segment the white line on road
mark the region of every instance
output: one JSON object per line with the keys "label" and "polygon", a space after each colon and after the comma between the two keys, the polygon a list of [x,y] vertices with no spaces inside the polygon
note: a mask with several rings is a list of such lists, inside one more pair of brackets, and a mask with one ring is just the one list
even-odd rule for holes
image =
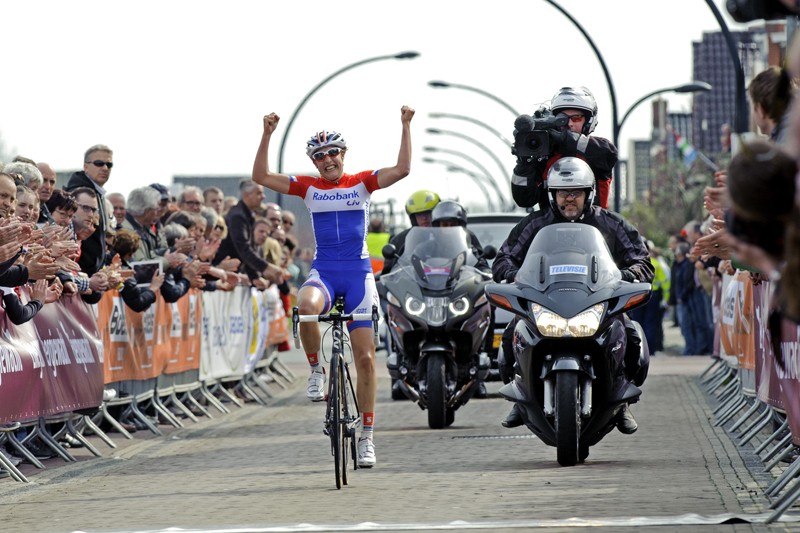
{"label": "white line on road", "polygon": [[[376,531],[466,530],[528,528],[599,527],[634,527],[679,525],[683,526],[746,523],[754,524],[764,523],[771,513],[749,514],[726,514],[713,515],[686,514],[677,516],[612,518],[573,518],[549,520],[517,520],[478,522],[456,521],[441,523],[428,522],[406,523],[381,523],[369,522],[333,525],[302,523],[294,525],[276,526],[236,526],[228,528],[181,528],[177,527],[155,530],[133,530],[125,532],[116,529],[113,533],[284,533]],[[777,522],[800,522],[800,514],[786,513],[779,518]],[[71,533],[88,533],[81,531],[75,531]]]}

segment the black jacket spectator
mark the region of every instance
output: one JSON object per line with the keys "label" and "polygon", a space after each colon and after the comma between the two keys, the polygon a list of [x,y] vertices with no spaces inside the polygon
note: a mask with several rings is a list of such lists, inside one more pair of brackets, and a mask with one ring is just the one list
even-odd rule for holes
{"label": "black jacket spectator", "polygon": [[258,279],[269,263],[257,254],[251,245],[255,218],[253,212],[240,200],[228,213],[225,218],[228,229],[228,235],[221,243],[212,264],[217,264],[227,257],[240,259],[241,263],[240,270],[244,271],[250,279]]}
{"label": "black jacket spectator", "polygon": [[105,192],[103,188],[94,183],[83,171],[73,173],[64,189],[70,191],[80,187],[87,187],[94,190],[97,194],[98,199],[99,219],[99,223],[95,232],[81,244],[81,255],[78,261],[82,271],[91,276],[95,273],[100,270],[105,263],[105,243],[106,223],[108,219],[105,205],[104,196]]}
{"label": "black jacket spectator", "polygon": [[6,314],[11,322],[17,325],[22,324],[32,319],[44,305],[41,301],[33,299],[26,304],[22,304],[20,298],[12,291],[3,294],[3,304]]}
{"label": "black jacket spectator", "polygon": [[14,287],[22,285],[28,281],[28,271],[26,266],[13,264],[19,256],[19,253],[15,257],[3,263],[0,263],[0,286],[10,287]]}

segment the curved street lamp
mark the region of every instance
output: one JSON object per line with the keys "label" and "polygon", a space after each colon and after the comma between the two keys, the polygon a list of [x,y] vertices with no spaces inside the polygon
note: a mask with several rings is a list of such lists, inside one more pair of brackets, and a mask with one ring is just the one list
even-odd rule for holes
{"label": "curved street lamp", "polygon": [[[713,0],[706,0],[707,4],[712,11],[720,26],[725,37],[736,72],[736,98],[737,104],[735,118],[736,131],[746,131],[747,104],[744,95],[744,86],[743,73],[737,51],[729,30],[719,11],[713,3]],[[619,129],[621,128],[621,123],[618,118],[616,94],[609,71],[602,55],[589,34],[574,17],[554,0],[544,0],[560,12],[578,29],[592,49],[598,60],[605,76],[610,96],[612,111],[612,130],[615,134],[614,144],[617,145]],[[619,173],[619,163],[616,164],[614,175],[614,210],[619,212],[621,199],[621,185]],[[626,118],[634,106],[641,102],[636,102],[625,114]]]}
{"label": "curved street lamp", "polygon": [[467,121],[482,127],[500,139],[504,144],[510,148],[513,148],[513,143],[505,137],[497,130],[491,126],[479,120],[472,117],[456,114],[437,112],[432,112],[427,115],[431,118],[449,118],[451,119]]}
{"label": "curved street lamp", "polygon": [[511,112],[515,118],[521,114],[515,110],[510,104],[493,94],[481,89],[470,86],[440,81],[429,81],[428,85],[435,88],[457,88],[477,93],[487,97],[493,100]]}
{"label": "curved street lamp", "polygon": [[477,174],[451,162],[446,160],[423,157],[422,161],[426,163],[435,164],[440,164],[445,165],[447,172],[457,172],[465,174],[481,189],[481,191],[487,199],[493,211],[497,207],[483,181],[491,180],[489,177]]}
{"label": "curved street lamp", "polygon": [[[701,81],[694,81],[682,85],[654,90],[641,97],[632,104],[624,114],[620,121],[615,121],[613,128],[613,144],[618,147],[620,130],[628,117],[638,105],[652,97],[659,94],[672,92],[679,93],[709,92],[712,88],[711,84]],[[620,162],[617,160],[614,171],[614,203],[615,211],[619,212],[620,205],[620,191],[621,185],[619,180],[620,172]]]}
{"label": "curved street lamp", "polygon": [[713,89],[711,85],[702,81],[695,81],[674,87],[658,89],[643,96],[633,103],[625,113],[619,122],[615,126],[613,134],[614,138],[613,141],[616,147],[621,128],[633,110],[640,104],[655,95],[672,92],[677,93],[684,93],[707,92]]}
{"label": "curved street lamp", "polygon": [[283,164],[285,145],[292,126],[298,114],[310,98],[322,87],[330,81],[341,74],[352,69],[366,64],[384,60],[394,59],[398,60],[409,59],[413,59],[421,55],[417,52],[413,51],[407,51],[392,55],[377,56],[359,61],[346,66],[336,71],[324,79],[311,89],[300,102],[291,115],[284,132],[280,145],[278,159],[278,172],[283,173]]}
{"label": "curved street lamp", "polygon": [[479,162],[470,156],[462,152],[454,150],[430,146],[424,146],[422,151],[437,153],[441,153],[458,156],[466,160],[480,170],[484,175],[492,179],[487,180],[495,191],[504,208],[508,207],[508,204],[502,191],[497,185],[497,181],[485,167]]}
{"label": "curved street lamp", "polygon": [[510,187],[511,183],[511,178],[510,174],[507,174],[507,170],[498,156],[482,143],[473,138],[462,133],[448,130],[444,130],[436,128],[426,128],[425,132],[436,135],[451,135],[465,140],[473,144],[481,149],[489,155],[493,159],[500,169],[503,176],[507,176],[507,181]]}

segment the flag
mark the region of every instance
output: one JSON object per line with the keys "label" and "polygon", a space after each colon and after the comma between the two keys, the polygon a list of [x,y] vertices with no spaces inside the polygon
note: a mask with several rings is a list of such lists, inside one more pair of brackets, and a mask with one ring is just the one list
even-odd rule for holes
{"label": "flag", "polygon": [[697,152],[694,147],[690,144],[688,140],[673,130],[676,146],[683,158],[685,164],[687,168],[691,167],[697,156]]}

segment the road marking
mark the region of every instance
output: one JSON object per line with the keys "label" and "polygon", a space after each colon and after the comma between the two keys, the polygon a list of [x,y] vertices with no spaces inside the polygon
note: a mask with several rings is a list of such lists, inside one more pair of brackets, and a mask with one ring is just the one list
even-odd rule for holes
{"label": "road marking", "polygon": [[[544,520],[514,520],[479,522],[457,521],[448,522],[388,523],[362,522],[364,523],[331,525],[302,523],[296,525],[255,527],[235,526],[228,528],[182,528],[174,527],[156,530],[135,530],[125,531],[115,530],[115,533],[273,533],[381,531],[462,530],[480,530],[523,528],[606,527],[635,527],[683,525],[707,525],[743,523],[756,524],[764,523],[771,513],[749,514],[735,514],[728,513],[715,515],[688,514],[673,516],[654,517],[575,518]],[[785,513],[776,522],[800,522],[800,514]],[[80,530],[71,533],[86,533]]]}

